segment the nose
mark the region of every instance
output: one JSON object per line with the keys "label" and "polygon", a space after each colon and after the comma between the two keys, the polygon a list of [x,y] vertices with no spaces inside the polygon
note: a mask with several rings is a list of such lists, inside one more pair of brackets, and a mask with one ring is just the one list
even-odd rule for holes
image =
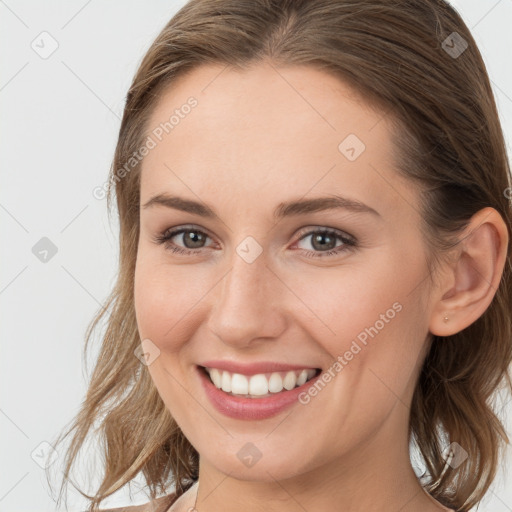
{"label": "nose", "polygon": [[266,260],[262,254],[250,264],[234,252],[231,269],[216,288],[216,292],[212,296],[214,302],[210,312],[208,323],[208,328],[226,344],[237,348],[241,348],[253,345],[259,339],[278,338],[286,328],[286,319],[283,308],[279,306],[286,288],[271,270],[266,265]]}

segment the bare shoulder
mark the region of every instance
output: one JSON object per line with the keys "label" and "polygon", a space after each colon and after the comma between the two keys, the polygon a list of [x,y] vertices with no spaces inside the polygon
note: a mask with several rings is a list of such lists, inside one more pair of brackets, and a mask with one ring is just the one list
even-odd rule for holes
{"label": "bare shoulder", "polygon": [[170,494],[156,499],[147,503],[140,505],[124,507],[113,508],[107,509],[100,509],[100,512],[166,512],[173,502],[177,500],[176,495],[174,492]]}

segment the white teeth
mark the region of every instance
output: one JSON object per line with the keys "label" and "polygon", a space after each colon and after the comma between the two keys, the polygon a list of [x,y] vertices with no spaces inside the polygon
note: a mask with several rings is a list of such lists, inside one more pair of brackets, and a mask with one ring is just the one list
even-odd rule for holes
{"label": "white teeth", "polygon": [[249,389],[248,393],[252,395],[258,395],[256,396],[264,395],[268,394],[269,390],[269,383],[265,376],[261,374],[257,374],[250,377],[249,384]]}
{"label": "white teeth", "polygon": [[307,370],[302,370],[298,378],[297,379],[297,386],[301,386],[302,385],[306,382],[308,378],[308,374]]}
{"label": "white teeth", "polygon": [[212,381],[216,387],[220,389],[222,386],[222,377],[218,369],[214,368],[212,368],[209,373]]}
{"label": "white teeth", "polygon": [[205,368],[211,380],[216,387],[228,393],[250,397],[258,397],[271,396],[272,393],[277,393],[284,390],[289,390],[302,385],[316,374],[316,370],[312,369],[305,369],[296,371],[278,372],[248,376],[221,370],[214,368]]}
{"label": "white teeth", "polygon": [[247,377],[244,375],[234,373],[231,378],[231,391],[236,394],[249,394],[249,383]]}
{"label": "white teeth", "polygon": [[282,391],[283,387],[283,384],[281,376],[277,373],[272,373],[269,380],[268,381],[268,386],[269,392],[276,393]]}
{"label": "white teeth", "polygon": [[223,391],[227,392],[231,392],[231,377],[228,372],[223,372],[222,374],[221,387]]}
{"label": "white teeth", "polygon": [[289,371],[286,375],[283,381],[283,387],[288,390],[290,390],[294,388],[296,384],[297,380],[297,378],[294,372],[293,371]]}

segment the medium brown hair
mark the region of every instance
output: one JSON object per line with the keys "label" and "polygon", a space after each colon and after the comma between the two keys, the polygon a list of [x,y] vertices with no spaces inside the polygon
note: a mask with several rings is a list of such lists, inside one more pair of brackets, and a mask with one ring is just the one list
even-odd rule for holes
{"label": "medium brown hair", "polygon": [[[84,402],[63,439],[74,433],[66,455],[63,484],[96,421],[105,465],[101,482],[91,499],[90,511],[96,511],[100,502],[142,473],[153,498],[175,486],[179,496],[198,478],[198,455],[165,407],[146,368],[133,353],[140,344],[134,309],[134,274],[139,233],[140,161],[126,172],[126,163],[137,154],[147,136],[148,121],[159,99],[177,78],[203,64],[215,63],[241,70],[264,60],[278,67],[292,65],[314,66],[340,78],[393,123],[397,170],[421,187],[421,212],[433,262],[451,246],[473,215],[487,205],[500,212],[511,234],[510,168],[493,93],[481,54],[472,36],[459,14],[444,0],[194,0],[186,4],[165,26],[145,55],[129,89],[111,170],[108,194],[109,212],[114,188],[120,224],[120,265],[117,281],[105,307],[95,317],[86,332],[85,354],[94,329],[105,319],[106,329]],[[512,274],[510,243],[504,271],[492,302],[481,318],[459,333],[443,338],[431,335],[430,344],[414,393],[409,424],[410,441],[415,442],[425,466],[424,488],[443,505],[465,512],[482,499],[497,473],[503,441],[509,442],[492,399],[502,382],[512,388],[509,371],[512,354]],[[456,467],[446,463],[443,448],[455,441],[469,454],[466,460]],[[467,46],[458,56],[449,49],[462,49]]]}

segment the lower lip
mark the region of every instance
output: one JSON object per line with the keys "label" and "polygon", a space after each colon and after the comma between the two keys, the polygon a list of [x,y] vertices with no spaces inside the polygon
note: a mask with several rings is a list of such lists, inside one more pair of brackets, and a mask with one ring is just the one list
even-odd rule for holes
{"label": "lower lip", "polygon": [[272,396],[261,398],[247,398],[230,395],[219,389],[212,383],[205,370],[201,367],[197,367],[198,372],[204,389],[213,406],[220,412],[225,415],[232,418],[246,420],[256,420],[265,419],[276,415],[288,408],[293,404],[298,402],[298,396],[307,389],[321,376],[321,372],[317,375],[302,385],[291,390],[279,392]]}

